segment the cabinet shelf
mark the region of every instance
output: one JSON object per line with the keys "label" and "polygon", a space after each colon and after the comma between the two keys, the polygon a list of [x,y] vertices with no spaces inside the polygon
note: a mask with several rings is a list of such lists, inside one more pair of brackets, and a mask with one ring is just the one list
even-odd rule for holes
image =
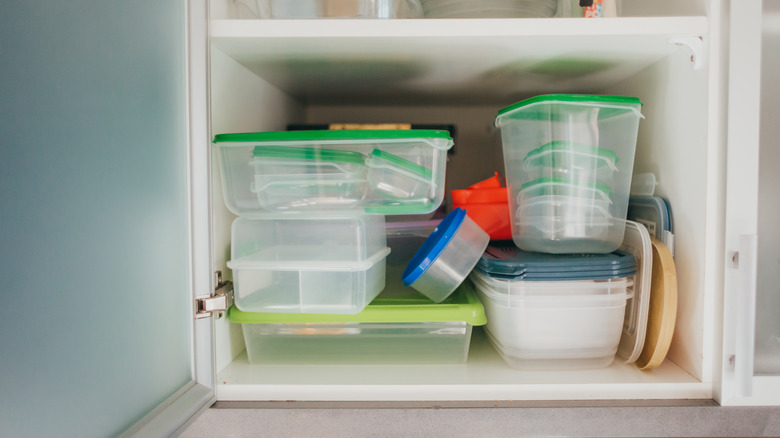
{"label": "cabinet shelf", "polygon": [[268,82],[304,104],[482,104],[503,105],[534,94],[570,92],[597,92],[633,75],[677,50],[688,50],[670,42],[671,38],[706,36],[707,17],[627,18],[593,20],[579,19],[361,20],[215,20],[211,22],[211,44]]}
{"label": "cabinet shelf", "polygon": [[633,399],[712,399],[712,384],[699,381],[669,360],[651,372],[642,372],[634,366],[616,362],[605,369],[561,371],[527,371],[511,369],[495,352],[481,330],[474,330],[468,364],[462,365],[253,365],[248,362],[246,353],[242,353],[217,376],[217,399],[224,401],[284,400],[329,400],[333,401],[380,400],[428,401],[439,400],[577,400],[602,399],[626,400]]}

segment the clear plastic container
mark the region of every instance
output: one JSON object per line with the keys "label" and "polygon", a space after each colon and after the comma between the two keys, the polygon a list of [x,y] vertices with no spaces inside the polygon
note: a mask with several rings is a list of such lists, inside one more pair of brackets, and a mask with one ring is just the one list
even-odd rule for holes
{"label": "clear plastic container", "polygon": [[555,16],[558,8],[558,0],[421,0],[425,18],[541,18]]}
{"label": "clear plastic container", "polygon": [[324,18],[378,18],[382,19],[397,18],[421,18],[423,14],[419,0],[234,0],[238,13],[238,18],[245,19],[301,19]]}
{"label": "clear plastic container", "polygon": [[612,183],[614,175],[618,170],[617,165],[619,157],[611,150],[564,142],[556,141],[544,145],[529,152],[523,161],[524,170],[530,180],[536,180],[544,178],[563,178],[580,185],[595,184],[608,185]]}
{"label": "clear plastic container", "polygon": [[353,315],[284,314],[243,312],[233,307],[228,312],[229,321],[241,324],[249,361],[255,363],[450,363],[455,364],[467,362],[472,326],[486,323],[484,310],[470,282],[466,282],[443,303],[435,304],[418,293],[400,297],[381,295],[359,314]]}
{"label": "clear plastic container", "polygon": [[232,212],[241,216],[256,216],[268,211],[343,211],[352,210],[372,214],[393,215],[426,214],[435,211],[443,201],[446,164],[446,151],[454,144],[447,131],[415,130],[389,130],[385,131],[357,130],[325,130],[321,131],[295,131],[216,135],[214,142],[219,152],[225,202]]}
{"label": "clear plastic container", "polygon": [[455,209],[443,219],[437,228],[426,240],[415,255],[403,273],[403,281],[406,286],[411,286],[435,302],[440,302],[447,298],[463,281],[478,262],[489,243],[489,235],[485,232],[467,216],[465,210]]}
{"label": "clear plastic container", "polygon": [[406,200],[423,198],[431,191],[433,182],[431,170],[414,162],[375,148],[364,163],[368,166],[368,184],[374,192],[382,194],[392,199]]}
{"label": "clear plastic container", "polygon": [[[516,215],[521,204],[530,197],[545,194],[595,198],[606,194],[610,201],[609,214],[620,225],[604,233],[605,226],[590,227],[595,234],[584,240],[584,247],[572,248],[570,238],[539,235],[536,227],[521,227],[516,218],[511,217],[513,239],[520,248],[531,251],[558,253],[577,251],[601,253],[615,251],[623,241],[623,227],[620,223],[626,216],[641,109],[641,101],[632,97],[589,95],[545,95],[526,100],[500,110],[495,123],[501,130],[511,215]],[[586,148],[597,153],[591,155],[590,161],[603,162],[599,157],[606,154],[615,157],[602,164],[589,166],[597,172],[582,172],[565,177],[545,176],[541,178],[562,179],[568,181],[568,188],[563,184],[551,184],[531,190],[527,185],[533,181],[539,181],[539,172],[553,175],[554,167],[529,173],[526,160],[540,154],[547,145],[557,145],[577,145],[578,149]],[[599,176],[607,167],[612,178],[608,186]],[[601,188],[601,193],[587,194],[587,189]],[[582,237],[575,235],[574,239],[583,242]],[[609,168],[610,162],[616,169]]]}
{"label": "clear plastic container", "polygon": [[227,266],[233,270],[235,303],[240,310],[251,312],[353,314],[362,311],[385,286],[385,260],[390,250],[386,246],[385,224],[384,217],[379,215],[334,214],[327,215],[276,214],[261,218],[238,218],[233,222],[231,256]]}
{"label": "clear plastic container", "polygon": [[487,319],[486,331],[491,342],[502,357],[511,367],[525,369],[575,369],[608,367],[614,360],[622,334],[626,303],[633,293],[628,289],[633,283],[632,279],[552,281],[547,282],[502,280],[487,277],[476,271],[470,277],[477,288],[479,297],[485,307]]}

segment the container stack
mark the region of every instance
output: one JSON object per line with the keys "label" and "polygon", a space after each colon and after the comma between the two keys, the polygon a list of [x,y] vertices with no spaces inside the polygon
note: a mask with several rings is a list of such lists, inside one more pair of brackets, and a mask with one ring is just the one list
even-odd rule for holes
{"label": "container stack", "polygon": [[387,227],[385,215],[427,217],[439,207],[444,196],[446,152],[454,144],[448,132],[427,130],[320,130],[228,134],[216,135],[214,142],[219,152],[225,201],[229,209],[239,216],[232,225],[230,267],[234,274],[235,306],[227,313],[230,321],[242,324],[250,363],[335,363],[462,362],[466,361],[472,325],[484,324],[484,310],[473,289],[465,285],[439,305],[401,284],[401,266],[408,264],[420,242],[436,229],[436,224],[399,222],[400,226]]}

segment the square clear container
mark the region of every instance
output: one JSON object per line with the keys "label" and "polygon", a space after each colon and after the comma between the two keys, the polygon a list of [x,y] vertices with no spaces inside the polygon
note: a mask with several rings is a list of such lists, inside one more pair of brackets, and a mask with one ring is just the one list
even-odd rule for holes
{"label": "square clear container", "polygon": [[392,215],[427,214],[436,210],[443,201],[447,151],[454,144],[447,131],[421,130],[324,130],[320,131],[295,131],[216,135],[214,142],[219,152],[225,203],[231,211],[240,216],[257,216],[269,211],[356,211],[372,214]]}
{"label": "square clear container", "polygon": [[377,18],[381,19],[404,18],[422,18],[423,14],[421,5],[419,0],[233,0],[236,5],[238,18],[243,19],[302,19],[325,18],[360,18],[364,19]]}
{"label": "square clear container", "polygon": [[235,304],[240,310],[252,312],[354,314],[363,310],[385,287],[385,260],[390,250],[386,245],[384,216],[377,215],[336,214],[330,215],[313,215],[290,214],[286,215],[269,215],[263,218],[238,218],[233,222],[231,258],[227,266],[233,270]]}
{"label": "square clear container", "polygon": [[626,303],[633,293],[629,288],[633,283],[633,278],[622,278],[605,280],[539,281],[515,281],[489,278],[474,270],[470,277],[477,288],[479,297],[485,307],[487,320],[486,331],[491,342],[502,357],[511,367],[522,369],[576,369],[599,368],[609,366],[615,358],[623,331]]}
{"label": "square clear container", "polygon": [[243,312],[233,307],[228,312],[229,321],[242,325],[249,363],[408,363],[412,364],[429,363],[457,364],[466,362],[470,345],[472,326],[485,324],[484,308],[478,299],[470,282],[466,282],[444,303],[436,304],[419,294],[407,288],[405,294],[387,296],[383,293],[361,313],[354,315],[283,314]]}
{"label": "square clear container", "polygon": [[[530,251],[557,253],[581,252],[606,253],[614,251],[622,243],[624,226],[620,222],[626,218],[642,102],[633,97],[590,95],[543,95],[526,100],[500,110],[495,122],[501,131],[511,217],[513,239],[520,248]],[[571,194],[571,188],[578,187],[577,192],[597,186],[607,186],[610,203],[609,214],[619,225],[605,235],[603,226],[593,227],[594,235],[583,238],[578,235],[571,238],[537,234],[536,227],[522,227],[516,217],[519,207],[533,194],[522,193],[529,183],[545,179],[566,180],[570,188],[555,188],[552,194],[581,197],[601,195]],[[583,151],[591,151],[591,154],[579,154]],[[556,147],[561,151],[552,154]],[[551,157],[545,163],[544,156]],[[606,162],[600,158],[610,157]]]}

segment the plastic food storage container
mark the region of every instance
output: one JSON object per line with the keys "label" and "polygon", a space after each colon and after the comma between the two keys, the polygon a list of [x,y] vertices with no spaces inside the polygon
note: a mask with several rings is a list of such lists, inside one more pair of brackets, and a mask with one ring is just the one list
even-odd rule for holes
{"label": "plastic food storage container", "polygon": [[384,292],[358,315],[287,314],[242,312],[233,306],[228,313],[229,320],[242,326],[248,357],[251,363],[431,363],[463,363],[467,360],[473,326],[483,325],[486,321],[483,306],[477,298],[470,282],[465,283],[444,302],[437,305],[413,290],[402,288],[407,294],[386,296]]}
{"label": "plastic food storage container", "polygon": [[455,209],[445,217],[431,235],[424,242],[404,271],[402,279],[405,286],[411,286],[435,302],[441,302],[449,296],[463,281],[477,263],[489,242],[489,236],[467,216],[465,210]]}
{"label": "plastic food storage container", "polygon": [[266,19],[270,18],[279,19],[341,18],[422,18],[422,9],[419,0],[234,0],[238,11],[238,18],[257,19],[257,18]]}
{"label": "plastic food storage container", "polygon": [[453,208],[461,208],[467,211],[467,215],[481,228],[489,235],[491,240],[508,240],[512,238],[510,217],[508,209],[507,188],[501,186],[497,171],[494,176],[471,186],[466,189],[451,191],[453,203]]}
{"label": "plastic food storage container", "polygon": [[524,170],[530,180],[536,180],[544,178],[560,178],[569,180],[576,184],[586,185],[595,183],[600,184],[611,184],[614,175],[618,170],[617,165],[619,158],[615,152],[611,150],[573,143],[554,141],[541,146],[528,153],[523,161]]}
{"label": "plastic food storage container", "polygon": [[492,278],[475,271],[470,275],[479,292],[479,296],[484,305],[488,320],[486,331],[489,339],[503,359],[512,367],[526,369],[570,369],[607,367],[614,360],[622,333],[626,302],[632,296],[628,289],[633,284],[630,278],[600,280],[538,281],[517,281]]}
{"label": "plastic food storage container", "polygon": [[256,216],[268,211],[359,211],[371,214],[398,215],[432,213],[443,201],[446,164],[446,152],[454,144],[447,131],[421,130],[323,130],[319,131],[293,131],[216,135],[214,142],[219,153],[225,202],[232,212],[241,216]]}
{"label": "plastic food storage container", "polygon": [[260,218],[237,218],[232,225],[231,258],[227,265],[233,270],[235,304],[242,311],[259,312],[355,314],[363,310],[385,286],[385,260],[390,250],[386,245],[385,224],[384,217],[379,215],[338,214],[327,215],[278,214]]}
{"label": "plastic food storage container", "polygon": [[425,18],[536,18],[551,17],[557,14],[558,0],[422,0]]}
{"label": "plastic food storage container", "polygon": [[[479,292],[479,296],[485,306],[488,319],[486,330],[495,348],[511,366],[520,368],[588,368],[609,366],[619,350],[621,359],[627,362],[635,360],[634,349],[641,349],[647,320],[646,301],[649,290],[645,284],[647,268],[643,250],[650,249],[640,240],[633,239],[636,226],[628,233],[633,238],[625,250],[607,254],[550,254],[525,252],[508,243],[490,244],[471,276]],[[627,302],[637,296],[627,311]],[[638,289],[634,282],[641,277]]]}
{"label": "plastic food storage container", "polygon": [[[628,203],[639,122],[641,118],[641,101],[633,97],[590,95],[543,95],[526,100],[500,110],[495,123],[501,130],[510,206],[513,239],[520,248],[530,251],[557,253],[585,252],[594,253],[608,253],[616,250],[622,241]],[[609,202],[608,217],[611,225],[599,224],[592,226],[577,216],[567,217],[556,216],[550,220],[557,223],[555,227],[528,227],[517,221],[517,215],[524,203],[530,202],[533,196],[559,195],[579,198],[578,205],[600,199]],[[550,233],[554,230],[577,230],[572,234]],[[592,210],[600,211],[602,205],[594,205]],[[556,210],[551,208],[551,214],[556,214]]]}
{"label": "plastic food storage container", "polygon": [[395,222],[387,221],[386,226],[386,237],[387,245],[391,251],[386,260],[386,290],[391,288],[395,289],[408,290],[403,284],[402,279],[403,273],[407,266],[411,261],[416,253],[428,237],[434,231],[441,221],[441,219],[428,220],[413,222]]}

